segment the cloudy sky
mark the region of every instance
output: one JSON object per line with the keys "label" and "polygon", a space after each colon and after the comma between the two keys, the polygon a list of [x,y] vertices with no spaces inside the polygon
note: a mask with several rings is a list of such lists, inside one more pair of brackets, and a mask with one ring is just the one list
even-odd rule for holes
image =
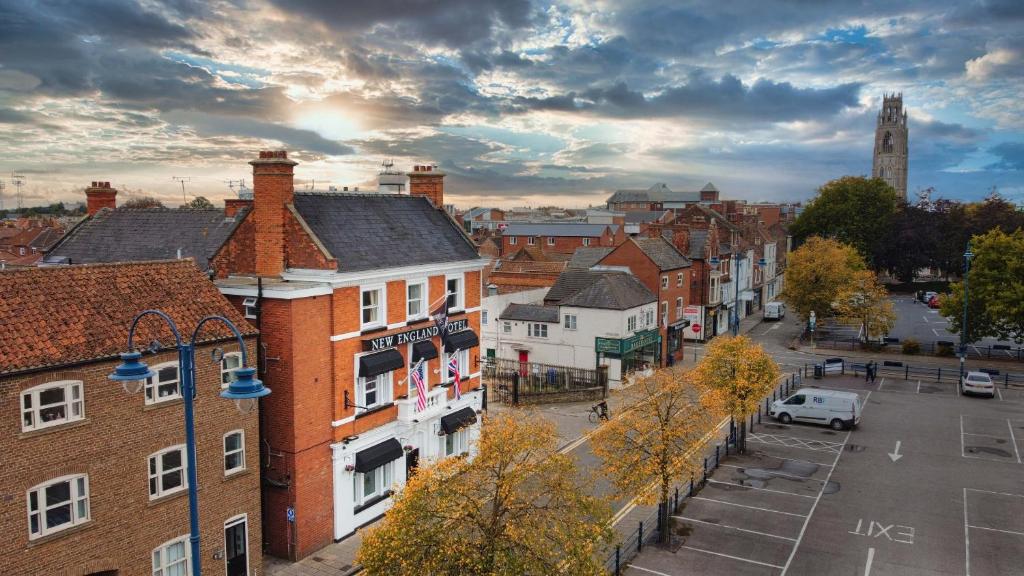
{"label": "cloudy sky", "polygon": [[461,205],[585,204],[601,202],[612,189],[665,182],[677,190],[695,189],[712,180],[727,197],[758,199],[808,199],[819,184],[844,174],[869,174],[875,117],[883,92],[902,91],[910,117],[910,189],[933,186],[941,196],[975,200],[995,185],[1009,198],[1024,202],[1024,3],[1019,0],[860,2],[739,0],[699,2],[666,1],[388,0],[330,2],[315,0],[64,0],[44,1],[0,0],[0,179],[8,183],[4,204],[11,207],[10,171],[25,175],[25,205],[80,198],[84,184],[103,179],[131,193],[161,196],[170,205],[181,201],[181,189],[172,176],[190,177],[185,192],[220,199],[232,193],[226,181],[252,177],[247,161],[261,149],[286,147],[299,162],[296,186],[370,185],[384,157],[406,170],[414,163],[437,162],[447,173],[447,199]]}

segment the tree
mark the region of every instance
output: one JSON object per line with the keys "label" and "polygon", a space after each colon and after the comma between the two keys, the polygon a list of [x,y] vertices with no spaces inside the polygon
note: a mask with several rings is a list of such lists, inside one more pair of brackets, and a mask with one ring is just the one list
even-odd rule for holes
{"label": "tree", "polygon": [[819,189],[817,197],[810,202],[790,229],[797,244],[813,236],[830,237],[854,246],[872,265],[881,254],[886,235],[897,212],[898,193],[881,179],[847,176],[826,183]]}
{"label": "tree", "polygon": [[[972,238],[971,247],[974,254],[967,279],[968,283],[968,323],[965,342],[975,342],[985,337],[992,337],[1004,340],[1024,341],[1024,230],[1019,228],[1010,235],[998,228]],[[963,325],[962,315],[964,298],[963,281],[951,285],[952,293],[941,299],[941,313],[950,319],[950,332],[960,333]]]}
{"label": "tree", "polygon": [[781,375],[779,367],[760,345],[755,343],[745,336],[715,338],[706,348],[704,356],[694,370],[693,378],[716,396],[715,401],[740,425],[736,442],[738,451],[745,452],[747,418],[758,410],[761,400],[773,390]]}
{"label": "tree", "polygon": [[420,469],[398,494],[381,524],[365,535],[358,559],[369,575],[413,574],[448,575],[605,574],[596,552],[611,540],[610,507],[600,499],[588,495],[591,487],[578,477],[573,458],[558,452],[558,440],[553,423],[534,415],[511,411],[484,418],[477,454],[472,460],[462,457],[448,458]]}
{"label": "tree", "polygon": [[924,208],[901,203],[880,247],[875,262],[876,269],[886,271],[895,278],[905,282],[913,281],[918,270],[935,265],[941,238],[937,223],[941,215],[930,212]]}
{"label": "tree", "polygon": [[895,324],[896,316],[894,306],[888,298],[888,292],[878,279],[876,274],[868,269],[854,272],[850,283],[841,287],[836,299],[836,312],[839,317],[849,322],[860,324],[865,341],[870,341],[873,336],[883,337]]}
{"label": "tree", "polygon": [[202,196],[197,196],[191,201],[187,204],[182,205],[181,208],[196,209],[202,209],[204,210],[215,209],[215,207],[209,200]]}
{"label": "tree", "polygon": [[856,271],[865,270],[865,263],[859,254],[853,247],[834,240],[811,236],[802,246],[788,255],[784,279],[783,298],[791,308],[806,320],[812,310],[822,317],[834,315],[832,306],[841,290],[850,284]]}
{"label": "tree", "polygon": [[604,473],[611,480],[619,495],[625,497],[636,496],[640,502],[659,505],[659,534],[662,544],[670,541],[668,498],[673,485],[689,479],[703,467],[702,447],[714,429],[722,412],[707,391],[691,381],[687,372],[677,367],[658,370],[633,384],[627,393],[631,396],[629,408],[618,417],[602,424],[591,438],[592,451],[601,459]]}
{"label": "tree", "polygon": [[136,197],[130,199],[123,204],[122,207],[127,208],[141,209],[142,208],[164,208],[164,206],[158,199],[150,197]]}

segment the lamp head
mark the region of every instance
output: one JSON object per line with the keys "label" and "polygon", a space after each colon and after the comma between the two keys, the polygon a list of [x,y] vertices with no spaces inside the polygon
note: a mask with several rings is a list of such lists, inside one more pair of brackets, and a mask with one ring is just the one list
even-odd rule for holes
{"label": "lamp head", "polygon": [[130,351],[119,354],[122,361],[108,377],[112,380],[121,382],[125,390],[130,393],[138,392],[145,380],[156,375],[141,358],[141,353],[137,351]]}
{"label": "lamp head", "polygon": [[230,382],[228,388],[219,394],[223,398],[234,400],[237,407],[242,414],[251,412],[255,408],[257,399],[271,394],[271,390],[265,387],[261,381],[255,377],[255,368],[249,367],[241,367],[233,370],[234,380]]}

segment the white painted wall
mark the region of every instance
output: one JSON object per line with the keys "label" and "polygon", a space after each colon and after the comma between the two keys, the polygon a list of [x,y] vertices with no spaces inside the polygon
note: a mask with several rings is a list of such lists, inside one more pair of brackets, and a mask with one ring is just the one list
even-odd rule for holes
{"label": "white painted wall", "polygon": [[[481,313],[480,354],[481,358],[485,358],[487,349],[498,350],[498,331],[500,327],[498,320],[500,315],[509,304],[541,304],[549,288],[544,287],[536,289],[491,296],[484,296],[481,300]],[[485,313],[487,322],[483,322]]]}

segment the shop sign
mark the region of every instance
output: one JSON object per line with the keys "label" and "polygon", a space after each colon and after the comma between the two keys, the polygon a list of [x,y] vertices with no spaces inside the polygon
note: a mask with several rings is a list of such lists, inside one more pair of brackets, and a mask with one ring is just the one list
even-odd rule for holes
{"label": "shop sign", "polygon": [[[365,351],[377,351],[433,338],[440,334],[437,325],[432,322],[427,326],[363,341],[363,347]],[[468,328],[468,319],[449,321],[447,327],[448,335]]]}
{"label": "shop sign", "polygon": [[621,354],[621,340],[617,339],[611,339],[599,337],[595,339],[595,350],[598,353],[613,354]]}
{"label": "shop sign", "polygon": [[660,338],[657,329],[640,332],[629,338],[622,341],[622,354],[626,354],[633,351],[659,342]]}
{"label": "shop sign", "polygon": [[683,317],[687,320],[689,320],[691,324],[698,322],[700,319],[700,308],[697,306],[686,306],[683,311]]}

